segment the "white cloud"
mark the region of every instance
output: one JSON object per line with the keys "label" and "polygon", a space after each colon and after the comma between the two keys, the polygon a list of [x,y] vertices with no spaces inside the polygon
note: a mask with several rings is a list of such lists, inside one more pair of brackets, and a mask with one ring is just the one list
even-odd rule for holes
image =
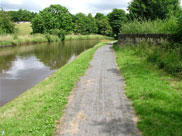
{"label": "white cloud", "polygon": [[82,12],[86,14],[90,13],[94,13],[98,12],[107,13],[113,9],[114,8],[121,8],[126,10],[127,6],[127,5],[130,0],[30,0],[0,0],[1,2],[1,8],[5,9],[6,10],[17,10],[20,8],[29,10],[34,11],[38,11],[43,9],[46,7],[47,7],[52,4],[59,4],[64,6],[67,7],[72,14],[79,13],[77,12]]}
{"label": "white cloud", "polygon": [[[29,10],[34,11],[38,11],[43,9],[46,7],[47,7],[52,4],[59,4],[64,6],[68,8],[71,13],[74,14],[80,12],[82,12],[86,14],[91,13],[96,14],[94,13],[100,12],[105,13],[105,14],[111,11],[112,11],[113,8],[118,8],[122,9],[127,10],[128,4],[128,3],[132,1],[133,0],[0,0],[1,8],[2,8],[6,10],[17,10],[20,8]],[[180,0],[181,4],[182,6],[182,0]]]}
{"label": "white cloud", "polygon": [[5,73],[9,75],[8,79],[9,78],[14,79],[17,79],[21,72],[24,71],[32,69],[36,69],[38,70],[44,68],[46,68],[43,63],[38,61],[37,58],[36,58],[33,56],[29,58],[23,58],[17,57],[16,61],[13,62],[13,67],[11,67],[11,69],[5,72]]}
{"label": "white cloud", "polygon": [[7,2],[11,4],[15,4],[19,5],[22,4],[23,0],[7,0]]}

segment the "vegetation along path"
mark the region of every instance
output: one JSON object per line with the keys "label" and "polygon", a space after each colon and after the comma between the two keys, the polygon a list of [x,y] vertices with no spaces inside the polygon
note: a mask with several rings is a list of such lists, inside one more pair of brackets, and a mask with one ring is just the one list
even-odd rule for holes
{"label": "vegetation along path", "polygon": [[115,62],[115,55],[112,49],[112,45],[107,45],[102,47],[97,50],[91,63],[91,66],[88,70],[85,76],[81,78],[81,80],[77,83],[75,88],[72,94],[69,99],[69,101],[65,115],[60,121],[60,123],[57,127],[56,135],[61,136],[73,136],[71,135],[78,136],[136,136],[139,134],[134,122],[134,113],[132,109],[130,103],[124,94],[124,82],[122,78]]}

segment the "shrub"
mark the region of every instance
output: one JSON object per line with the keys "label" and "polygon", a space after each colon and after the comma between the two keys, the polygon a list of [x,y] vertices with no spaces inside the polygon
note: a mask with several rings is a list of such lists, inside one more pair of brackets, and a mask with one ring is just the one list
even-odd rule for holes
{"label": "shrub", "polygon": [[169,44],[163,44],[159,46],[154,45],[150,45],[146,43],[142,43],[137,46],[135,45],[129,47],[134,50],[135,50],[135,54],[142,57],[146,58],[147,60],[148,61],[159,67],[161,69],[163,69],[170,74],[173,74],[171,75],[182,77],[182,46],[181,48],[180,44],[176,44],[175,47],[168,43]]}
{"label": "shrub", "polygon": [[13,33],[15,30],[15,26],[11,20],[10,16],[8,15],[9,14],[3,11],[0,11],[0,34],[4,34]]}
{"label": "shrub", "polygon": [[178,21],[177,17],[173,16],[172,15],[169,19],[163,20],[158,19],[154,21],[148,20],[148,21],[146,20],[142,21],[136,20],[136,19],[131,22],[126,23],[123,25],[121,30],[120,31],[121,33],[128,34],[159,34],[163,33],[168,34],[175,34],[178,28]]}

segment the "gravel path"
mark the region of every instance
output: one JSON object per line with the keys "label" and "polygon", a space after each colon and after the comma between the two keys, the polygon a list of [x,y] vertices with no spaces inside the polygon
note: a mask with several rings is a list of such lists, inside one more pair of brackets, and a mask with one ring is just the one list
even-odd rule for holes
{"label": "gravel path", "polygon": [[107,45],[102,47],[97,50],[92,61],[91,60],[91,65],[87,72],[76,85],[74,90],[69,99],[69,103],[65,112],[65,116],[60,120],[60,125],[57,126],[56,136],[136,136],[140,135],[137,129],[135,124],[136,120],[130,103],[124,94],[124,82],[117,68],[115,61],[115,55],[112,49],[112,45]]}

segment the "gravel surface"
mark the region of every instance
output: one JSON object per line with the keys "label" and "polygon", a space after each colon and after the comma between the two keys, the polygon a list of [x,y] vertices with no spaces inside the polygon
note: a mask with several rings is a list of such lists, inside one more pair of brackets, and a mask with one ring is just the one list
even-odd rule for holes
{"label": "gravel surface", "polygon": [[140,136],[140,132],[137,130],[136,125],[137,118],[134,116],[134,112],[131,107],[131,104],[124,94],[124,81],[117,67],[115,60],[115,54],[112,49],[112,45],[107,45],[102,47],[97,50],[92,61],[91,60],[91,65],[87,72],[76,85],[76,86],[69,98],[69,102],[66,109],[65,114],[59,122],[61,123],[57,127],[55,136]]}

